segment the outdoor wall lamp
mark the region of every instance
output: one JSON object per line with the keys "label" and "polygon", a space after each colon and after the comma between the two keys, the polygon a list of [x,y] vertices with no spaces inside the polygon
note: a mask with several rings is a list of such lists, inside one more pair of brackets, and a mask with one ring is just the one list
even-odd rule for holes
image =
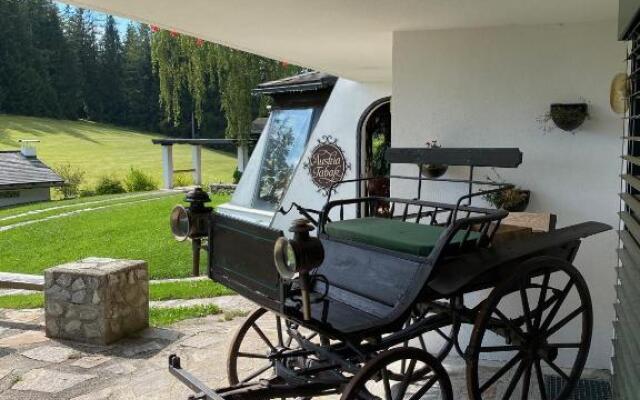
{"label": "outdoor wall lamp", "polygon": [[310,301],[309,272],[321,265],[324,259],[324,252],[322,244],[318,238],[312,237],[308,233],[314,229],[312,224],[306,219],[296,219],[292,224],[289,231],[294,233],[294,237],[290,240],[284,237],[279,238],[276,242],[274,248],[274,261],[278,272],[282,278],[292,280],[297,272],[301,291],[302,298],[303,318],[308,321],[311,318]]}
{"label": "outdoor wall lamp", "polygon": [[202,245],[202,238],[208,237],[209,225],[212,208],[205,205],[210,199],[207,193],[198,187],[186,193],[185,201],[190,204],[187,208],[181,205],[174,206],[170,216],[170,222],[171,230],[175,239],[179,241],[192,240],[193,260],[193,276],[199,276],[200,252]]}

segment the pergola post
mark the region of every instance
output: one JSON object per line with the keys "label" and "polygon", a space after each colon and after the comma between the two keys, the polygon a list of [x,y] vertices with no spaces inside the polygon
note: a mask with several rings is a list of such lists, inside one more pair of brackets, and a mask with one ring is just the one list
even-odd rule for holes
{"label": "pergola post", "polygon": [[174,174],[172,151],[172,145],[168,144],[162,144],[162,154],[163,176],[163,187],[166,189],[173,189],[173,172]]}
{"label": "pergola post", "polygon": [[202,185],[202,181],[201,158],[201,145],[195,143],[192,147],[192,157],[193,177],[193,181],[195,185],[200,186]]}
{"label": "pergola post", "polygon": [[239,172],[244,172],[244,169],[248,161],[249,157],[248,151],[248,147],[246,144],[240,143],[237,148],[237,167]]}

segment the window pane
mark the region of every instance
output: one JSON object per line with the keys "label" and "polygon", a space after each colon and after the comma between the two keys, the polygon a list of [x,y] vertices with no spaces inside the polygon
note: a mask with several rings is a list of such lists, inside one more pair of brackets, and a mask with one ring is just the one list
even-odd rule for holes
{"label": "window pane", "polygon": [[307,109],[273,110],[267,134],[267,141],[263,155],[258,191],[258,201],[256,206],[260,208],[274,209],[279,203],[287,188],[293,173],[303,154],[309,135],[313,109]]}

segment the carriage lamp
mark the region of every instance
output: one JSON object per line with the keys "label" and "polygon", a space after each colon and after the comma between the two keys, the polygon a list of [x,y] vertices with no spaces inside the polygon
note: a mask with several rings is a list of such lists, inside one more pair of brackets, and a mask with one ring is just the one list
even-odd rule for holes
{"label": "carriage lamp", "polygon": [[199,276],[200,254],[203,238],[208,236],[209,222],[212,208],[205,205],[211,200],[205,191],[198,187],[186,194],[185,201],[190,205],[187,207],[180,205],[175,206],[171,213],[170,220],[171,230],[175,239],[179,241],[192,240],[193,262],[193,276]]}
{"label": "carriage lamp", "polygon": [[278,273],[285,279],[293,279],[297,272],[301,291],[302,298],[303,316],[305,320],[310,320],[310,304],[309,271],[321,265],[324,259],[324,251],[321,243],[319,239],[309,235],[310,231],[314,230],[313,225],[305,218],[295,220],[289,230],[294,233],[294,237],[290,240],[284,237],[279,238],[276,242],[274,248],[274,260]]}

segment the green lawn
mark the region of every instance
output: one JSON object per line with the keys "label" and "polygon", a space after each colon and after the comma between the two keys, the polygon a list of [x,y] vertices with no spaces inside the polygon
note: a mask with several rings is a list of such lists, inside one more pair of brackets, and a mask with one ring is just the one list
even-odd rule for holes
{"label": "green lawn", "polygon": [[129,194],[98,196],[88,198],[54,201],[43,203],[38,203],[15,207],[7,209],[0,209],[0,228],[6,226],[29,221],[38,220],[45,218],[67,213],[82,212],[115,206],[119,206],[136,202],[140,203],[166,196],[171,195],[172,192],[160,191]]}
{"label": "green lawn", "polygon": [[[149,297],[151,301],[178,299],[185,299],[208,298],[234,294],[234,292],[217,283],[210,280],[199,280],[197,281],[190,281],[168,282],[152,283],[149,288]],[[0,296],[0,308],[17,309],[21,309],[40,308],[44,306],[44,297],[43,293],[31,293],[33,294]]]}
{"label": "green lawn", "polygon": [[150,325],[156,327],[170,325],[179,321],[187,319],[204,317],[210,315],[221,314],[221,309],[214,305],[198,305],[198,306],[171,308],[151,308],[149,314]]}
{"label": "green lawn", "polygon": [[[184,194],[177,194],[149,200],[145,202],[128,202],[125,196],[116,207],[75,214],[18,227],[0,233],[0,271],[37,274],[49,267],[91,256],[136,259],[146,260],[149,264],[150,275],[152,279],[189,276],[191,269],[191,246],[187,243],[179,243],[174,240],[169,230],[168,221],[170,211],[175,204],[182,202]],[[227,196],[213,196],[212,202],[214,206],[228,200]],[[25,209],[16,206],[13,211],[16,215]],[[24,206],[32,212],[34,206]],[[206,270],[203,257],[202,272]],[[94,198],[86,198],[87,203]],[[48,206],[59,202],[45,204]],[[58,211],[65,212],[65,208]]]}
{"label": "green lawn", "polygon": [[[151,144],[151,138],[162,137],[158,134],[147,133],[114,126],[83,121],[69,121],[7,115],[0,115],[0,150],[19,149],[18,139],[38,139],[42,142],[37,145],[38,157],[50,166],[69,163],[86,171],[86,185],[92,187],[100,176],[113,175],[123,178],[131,166],[143,170],[155,177],[160,183],[161,175],[161,146]],[[236,163],[235,155],[211,150],[202,149],[203,183],[224,182],[231,182]],[[191,169],[191,146],[175,145],[173,152],[175,169]]]}

